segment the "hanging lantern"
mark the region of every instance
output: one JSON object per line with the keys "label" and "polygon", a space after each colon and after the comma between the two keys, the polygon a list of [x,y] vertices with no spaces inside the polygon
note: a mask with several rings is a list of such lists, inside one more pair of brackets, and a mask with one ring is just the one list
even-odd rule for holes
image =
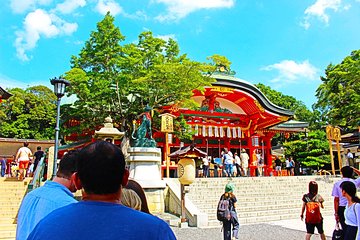
{"label": "hanging lantern", "polygon": [[220,134],[220,137],[224,137],[224,133],[223,128],[221,125],[219,130],[220,132],[219,136]]}
{"label": "hanging lantern", "polygon": [[208,129],[208,136],[211,137],[213,136],[212,126],[209,126]]}
{"label": "hanging lantern", "polygon": [[227,137],[229,138],[233,137],[231,135],[231,128],[229,127],[227,127]]}
{"label": "hanging lantern", "polygon": [[214,126],[214,133],[215,137],[219,137],[219,135],[218,126]]}
{"label": "hanging lantern", "polygon": [[233,138],[236,138],[237,136],[236,132],[237,133],[235,126],[233,129],[232,127],[232,132]]}
{"label": "hanging lantern", "polygon": [[183,158],[179,160],[178,165],[178,178],[181,184],[186,185],[192,184],[194,182],[195,178],[195,162],[193,159],[189,158]]}
{"label": "hanging lantern", "polygon": [[240,127],[237,127],[237,132],[239,133],[237,133],[239,138],[242,138],[242,132]]}
{"label": "hanging lantern", "polygon": [[202,136],[204,136],[205,138],[206,134],[206,127],[204,124],[202,127]]}
{"label": "hanging lantern", "polygon": [[251,137],[252,141],[252,146],[255,147],[259,147],[260,146],[259,143],[259,136],[257,135],[255,135]]}

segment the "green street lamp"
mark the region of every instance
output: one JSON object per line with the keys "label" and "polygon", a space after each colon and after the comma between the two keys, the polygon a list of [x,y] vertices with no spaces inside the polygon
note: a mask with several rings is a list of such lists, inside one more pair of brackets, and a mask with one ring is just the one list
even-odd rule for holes
{"label": "green street lamp", "polygon": [[66,87],[70,85],[70,82],[64,79],[60,78],[55,78],[50,80],[51,83],[54,87],[54,94],[56,95],[57,99],[57,114],[56,118],[55,137],[54,160],[53,167],[52,180],[56,176],[57,166],[58,146],[59,138],[59,134],[60,126],[59,128],[60,108],[60,102],[65,93]]}

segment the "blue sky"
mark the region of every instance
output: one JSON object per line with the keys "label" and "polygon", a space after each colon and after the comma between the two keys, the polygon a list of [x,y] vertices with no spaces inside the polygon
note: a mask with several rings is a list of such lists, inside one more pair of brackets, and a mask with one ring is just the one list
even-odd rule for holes
{"label": "blue sky", "polygon": [[179,44],[182,53],[187,53],[189,57],[195,60],[205,62],[207,57],[216,54],[225,55],[232,63],[232,70],[236,71],[236,77],[252,83],[262,83],[304,102],[309,108],[316,101],[315,92],[320,83],[319,77],[324,75],[324,70],[329,63],[338,63],[353,50],[359,49],[360,37],[360,0],[148,0],[5,0],[0,10],[0,86],[7,88],[31,86],[41,84],[51,87],[48,79],[61,75],[70,68],[70,56],[78,54],[92,31],[96,30],[96,23],[100,21],[108,10],[116,19],[115,23],[126,37],[125,43],[134,42],[142,31],[151,30],[154,35],[165,39],[174,38]]}

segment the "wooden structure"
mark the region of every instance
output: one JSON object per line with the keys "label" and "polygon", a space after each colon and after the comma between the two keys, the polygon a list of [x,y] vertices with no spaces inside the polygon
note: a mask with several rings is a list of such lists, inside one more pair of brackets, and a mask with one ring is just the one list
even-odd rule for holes
{"label": "wooden structure", "polygon": [[[287,132],[285,133],[304,131],[308,125],[301,122],[295,122],[284,124],[293,117],[293,112],[275,105],[268,100],[261,91],[252,84],[228,74],[220,72],[212,76],[217,80],[211,87],[205,87],[204,93],[197,90],[193,91],[192,99],[199,104],[199,108],[195,110],[179,108],[175,106],[164,107],[164,112],[169,113],[175,116],[183,116],[186,120],[187,124],[194,133],[193,140],[197,147],[214,158],[220,157],[222,149],[226,148],[233,152],[240,154],[240,149],[245,149],[250,157],[249,167],[255,159],[256,152],[260,152],[265,162],[265,171],[272,167],[271,146],[271,139],[276,133]],[[165,134],[157,131],[154,135],[159,147],[165,148]],[[170,152],[176,151],[180,146],[180,141],[174,135],[171,142],[169,142]],[[283,127],[276,127],[283,123]],[[189,142],[184,145],[193,143]]]}
{"label": "wooden structure", "polygon": [[2,100],[5,100],[11,97],[13,95],[11,94],[5,90],[1,87],[0,88],[0,102],[1,104]]}

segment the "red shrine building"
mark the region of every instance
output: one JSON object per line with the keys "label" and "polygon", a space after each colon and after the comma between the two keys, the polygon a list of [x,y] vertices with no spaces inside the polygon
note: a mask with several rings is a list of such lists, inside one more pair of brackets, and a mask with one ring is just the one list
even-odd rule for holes
{"label": "red shrine building", "polygon": [[[261,91],[252,84],[224,72],[218,72],[211,76],[217,80],[210,87],[206,87],[203,92],[196,90],[193,91],[192,99],[198,103],[198,108],[194,110],[170,106],[163,108],[164,113],[168,113],[176,117],[183,116],[188,126],[194,135],[192,141],[184,142],[185,146],[195,143],[197,147],[213,158],[217,158],[221,157],[221,152],[225,147],[233,153],[239,153],[244,148],[250,157],[249,164],[250,167],[256,159],[256,153],[260,154],[264,160],[265,175],[269,174],[272,168],[272,163],[271,140],[276,133],[284,133],[286,138],[291,133],[295,132],[306,131],[308,124],[303,122],[289,121],[294,116],[293,112],[275,105],[269,101]],[[162,132],[154,130],[153,137],[157,143],[157,147],[162,149],[163,168],[169,154],[179,149],[181,145],[180,140],[173,134],[166,134]],[[94,140],[85,140],[60,147],[59,151],[59,155],[70,149],[80,148]],[[68,136],[66,140],[75,140],[73,136]],[[171,166],[173,170],[176,169],[176,164]],[[94,132],[85,134],[90,137]],[[166,148],[166,140],[169,146]],[[80,123],[74,121],[75,125]]]}
{"label": "red shrine building", "polygon": [[[271,140],[276,133],[284,133],[286,137],[292,132],[304,131],[309,124],[305,123],[292,121],[288,122],[293,117],[294,113],[286,109],[280,107],[270,102],[261,91],[252,84],[224,73],[217,73],[211,76],[217,80],[211,87],[206,87],[203,93],[197,90],[193,91],[192,99],[199,104],[199,108],[195,110],[173,107],[168,108],[166,112],[176,116],[182,115],[185,119],[190,128],[194,132],[193,141],[196,146],[213,158],[217,158],[221,156],[221,152],[225,147],[233,153],[239,153],[244,148],[250,157],[249,167],[256,158],[256,153],[260,153],[264,160],[266,176],[272,167],[272,163]],[[180,146],[180,140],[169,134],[169,149],[164,152],[165,144],[165,134],[160,132],[155,132],[154,137],[158,143],[158,147],[162,148],[164,153],[175,152]],[[186,146],[191,143],[185,143]]]}

